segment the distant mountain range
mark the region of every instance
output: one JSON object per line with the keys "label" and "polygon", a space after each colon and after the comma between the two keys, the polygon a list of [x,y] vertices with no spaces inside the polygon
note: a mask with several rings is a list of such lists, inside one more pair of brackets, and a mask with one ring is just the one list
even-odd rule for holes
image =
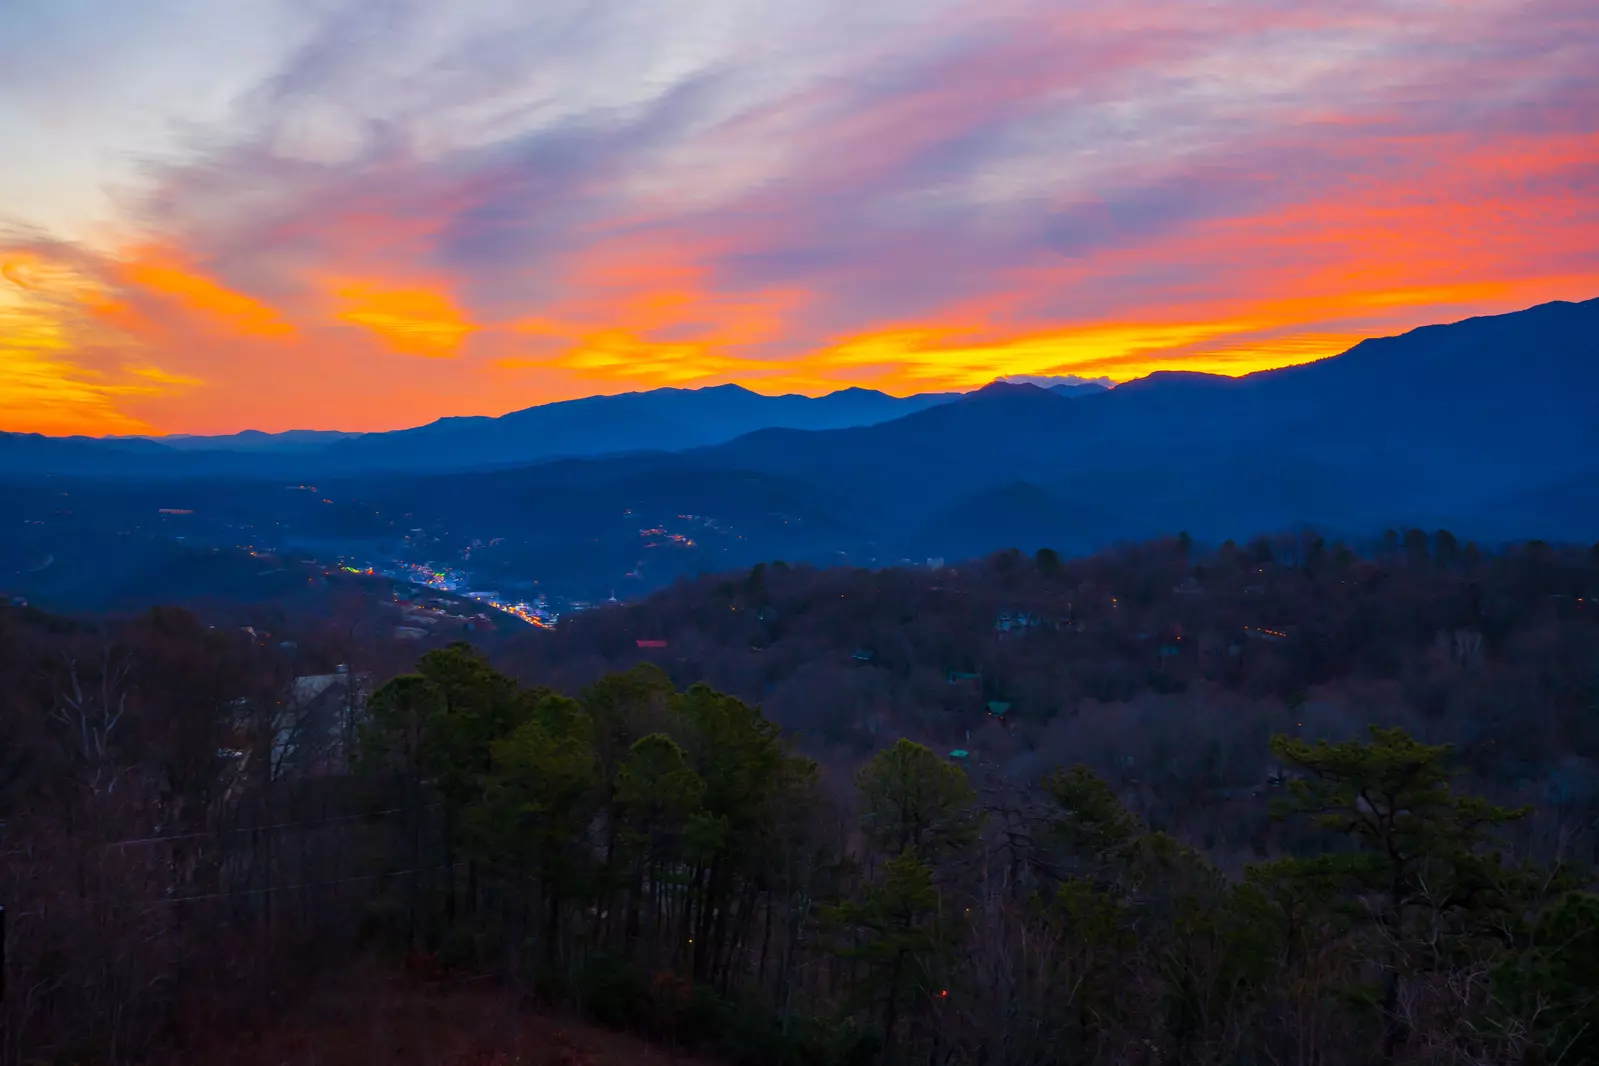
{"label": "distant mountain range", "polygon": [[1083,384],[1060,384],[1049,386],[1048,390],[1067,397],[1080,397],[1108,391],[1108,386],[1093,383]]}
{"label": "distant mountain range", "polygon": [[849,388],[816,398],[800,395],[765,396],[734,384],[696,389],[669,388],[549,403],[497,417],[452,417],[410,429],[362,434],[301,430],[273,434],[252,430],[227,436],[85,437],[50,438],[34,434],[0,433],[0,472],[92,476],[316,475],[379,471],[462,470],[509,466],[552,459],[647,451],[673,451],[725,442],[757,429],[775,427],[816,430],[861,426],[893,419],[956,399],[960,393],[925,394],[902,398],[867,389]]}
{"label": "distant mountain range", "polygon": [[[1049,494],[1032,507],[1078,515],[1073,547],[1177,529],[1227,537],[1302,522],[1365,532],[1378,523],[1454,523],[1484,535],[1599,539],[1599,500],[1575,490],[1599,473],[1599,300],[1556,304],[1363,342],[1339,357],[1235,378],[1165,371],[1071,403],[1024,385],[992,386],[952,404],[879,426],[818,435],[766,430],[721,451],[719,460],[848,485],[870,469],[881,486],[956,510],[969,497],[971,547],[1007,540],[1008,530],[985,528],[982,500],[996,486],[1028,482]],[[1509,501],[1539,499],[1539,523]]]}
{"label": "distant mountain range", "polygon": [[355,437],[361,434],[337,431],[299,430],[270,433],[252,429],[225,435],[201,435],[179,434],[157,436],[143,435],[126,435],[103,438],[112,441],[146,441],[180,451],[218,451],[296,453],[312,452],[338,441]]}
{"label": "distant mountain range", "polygon": [[[421,536],[434,552],[460,552],[477,540],[469,565],[495,584],[537,579],[541,589],[589,597],[640,592],[686,573],[721,570],[774,558],[869,565],[937,555],[955,559],[1010,546],[1075,553],[1180,530],[1212,542],[1309,524],[1331,535],[1369,538],[1385,528],[1447,528],[1464,538],[1599,541],[1599,300],[1552,304],[1363,342],[1339,357],[1238,378],[1164,371],[1111,389],[996,383],[971,394],[895,398],[855,389],[816,399],[759,396],[739,388],[668,390],[553,404],[497,419],[450,419],[412,430],[328,441],[300,454],[182,450],[154,442],[0,438],[0,470],[116,475],[99,489],[86,477],[71,487],[70,509],[43,485],[11,498],[27,503],[18,559],[57,558],[52,571],[79,579],[121,550],[90,549],[95,529],[136,530],[184,530],[189,543],[272,542],[378,551]],[[281,475],[295,470],[316,478],[317,493],[285,492]],[[84,548],[71,556],[56,549],[74,521]]]}
{"label": "distant mountain range", "polygon": [[786,524],[817,531],[804,545],[814,559],[974,554],[1009,545],[1085,552],[1116,541],[1182,531],[1219,540],[1304,524],[1363,537],[1389,526],[1446,527],[1477,538],[1599,540],[1599,301],[1559,303],[1364,342],[1339,357],[1238,378],[1168,371],[1077,398],[1028,384],[1000,383],[889,422],[825,431],[769,428],[720,445],[674,453],[601,458],[439,481],[410,493],[435,501],[458,521],[497,529],[537,501],[541,512],[558,515],[675,509],[712,515],[756,510],[754,500],[778,492],[793,502]]}
{"label": "distant mountain range", "polygon": [[497,417],[446,418],[418,428],[363,436],[334,443],[324,456],[343,468],[384,469],[446,469],[642,451],[672,451],[727,442],[756,429],[777,427],[816,431],[868,425],[898,418],[955,399],[959,394],[927,394],[901,398],[854,387],[815,398],[792,394],[767,397],[734,384],[696,389],[669,388],[551,403]]}

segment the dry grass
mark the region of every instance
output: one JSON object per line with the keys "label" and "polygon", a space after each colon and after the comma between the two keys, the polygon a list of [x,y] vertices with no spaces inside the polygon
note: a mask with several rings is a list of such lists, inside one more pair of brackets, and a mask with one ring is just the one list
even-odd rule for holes
{"label": "dry grass", "polygon": [[681,1054],[630,1035],[615,1033],[519,1007],[514,993],[480,982],[448,984],[418,981],[370,965],[318,981],[298,1003],[258,1031],[208,1035],[198,1046],[168,1059],[171,1066],[379,1066],[629,1066],[636,1063],[652,1066],[705,1066],[706,1060]]}

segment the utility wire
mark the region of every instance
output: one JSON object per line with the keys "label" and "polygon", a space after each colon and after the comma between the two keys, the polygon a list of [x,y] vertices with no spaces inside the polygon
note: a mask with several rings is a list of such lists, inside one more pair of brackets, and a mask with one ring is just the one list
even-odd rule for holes
{"label": "utility wire", "polygon": [[[246,826],[189,833],[136,838],[108,843],[102,846],[107,849],[121,847],[176,841],[210,838],[226,835],[311,826],[372,818],[407,812],[413,808],[393,808],[383,810],[299,821]],[[429,804],[418,810],[432,810],[438,808],[438,804]]]}

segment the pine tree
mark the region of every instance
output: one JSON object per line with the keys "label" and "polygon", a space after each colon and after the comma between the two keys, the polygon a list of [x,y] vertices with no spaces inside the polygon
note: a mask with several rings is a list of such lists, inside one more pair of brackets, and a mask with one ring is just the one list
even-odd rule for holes
{"label": "pine tree", "polygon": [[850,985],[851,1005],[871,1009],[881,1018],[884,1063],[896,1062],[900,1024],[906,1013],[921,1014],[948,995],[947,984],[941,983],[945,962],[961,940],[961,923],[947,912],[934,885],[932,869],[909,847],[884,864],[879,876],[866,884],[859,896],[824,911],[824,920],[835,936],[835,954],[858,963],[862,968]]}
{"label": "pine tree", "polygon": [[553,695],[539,699],[527,721],[492,744],[492,772],[487,776],[482,798],[471,813],[473,836],[480,851],[499,868],[512,887],[512,922],[516,948],[520,945],[529,902],[535,903],[543,918],[539,956],[547,967],[561,963],[563,905],[584,890],[592,851],[587,845],[586,830],[591,821],[599,781],[590,720],[577,701]]}
{"label": "pine tree", "polygon": [[1399,729],[1371,728],[1370,742],[1315,743],[1280,735],[1271,741],[1274,754],[1306,775],[1290,782],[1289,810],[1312,817],[1320,827],[1354,838],[1360,850],[1329,858],[1370,908],[1379,938],[1380,977],[1377,1003],[1383,1023],[1382,1059],[1390,1062],[1410,1034],[1400,1008],[1401,984],[1408,974],[1443,965],[1450,937],[1460,932],[1462,918],[1499,903],[1498,858],[1490,849],[1493,828],[1529,812],[1498,807],[1479,798],[1455,794],[1449,786],[1449,745],[1423,745]]}
{"label": "pine tree", "polygon": [[857,773],[856,783],[862,799],[861,829],[878,850],[892,856],[911,850],[926,862],[937,863],[970,845],[977,832],[976,794],[962,769],[936,756],[930,749],[903,738],[879,753]]}

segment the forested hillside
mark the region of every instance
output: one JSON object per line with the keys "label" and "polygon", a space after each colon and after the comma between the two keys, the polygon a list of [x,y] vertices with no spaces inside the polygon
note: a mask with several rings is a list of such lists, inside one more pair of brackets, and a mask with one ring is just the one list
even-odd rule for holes
{"label": "forested hillside", "polygon": [[[184,612],[85,622],[0,610],[0,762],[9,940],[3,1020],[7,1061],[119,1062],[257,1039],[291,1008],[305,1016],[310,974],[359,973],[359,959],[399,960],[439,996],[489,985],[705,1056],[745,1063],[1578,1063],[1599,1061],[1599,898],[1594,897],[1599,638],[1589,604],[1599,585],[1599,553],[1531,544],[1489,557],[1445,534],[1412,532],[1369,559],[1305,533],[1202,553],[1181,537],[1082,560],[1005,553],[951,570],[827,571],[775,565],[680,585],[638,605],[601,609],[482,654],[463,644],[432,649],[411,669],[346,630],[263,633],[208,627]],[[283,713],[304,678],[342,665],[372,693],[338,736]],[[318,737],[338,758],[292,758]]]}
{"label": "forested hillside", "polygon": [[[902,734],[946,752],[966,748],[981,772],[1028,780],[1055,764],[1083,761],[1108,778],[1153,823],[1247,852],[1266,815],[1253,795],[1274,768],[1266,743],[1273,733],[1351,740],[1373,722],[1401,725],[1429,741],[1454,744],[1474,787],[1512,801],[1567,808],[1599,802],[1599,554],[1533,543],[1490,556],[1444,532],[1391,533],[1371,558],[1308,533],[1272,537],[1203,554],[1184,538],[1145,543],[1079,560],[1005,553],[954,568],[868,571],[766,565],[742,574],[679,584],[643,602],[576,615],[555,632],[529,633],[495,658],[510,674],[570,691],[638,661],[656,662],[681,686],[703,681],[759,705],[811,754],[849,767]],[[639,648],[640,640],[666,640],[666,648]],[[1001,719],[988,712],[995,702],[1008,705]]]}

